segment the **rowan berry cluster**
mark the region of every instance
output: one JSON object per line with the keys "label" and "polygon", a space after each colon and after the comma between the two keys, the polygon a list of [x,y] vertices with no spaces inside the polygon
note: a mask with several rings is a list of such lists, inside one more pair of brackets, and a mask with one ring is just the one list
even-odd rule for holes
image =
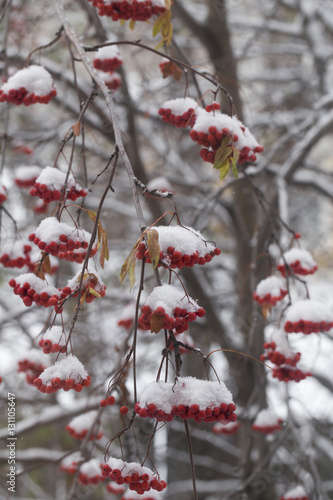
{"label": "rowan berry cluster", "polygon": [[291,272],[298,275],[304,276],[315,273],[318,268],[313,259],[311,254],[307,251],[303,249],[297,248],[293,248],[283,254],[283,258],[281,258],[277,266],[277,268],[283,276],[292,274]]}
{"label": "rowan berry cluster", "polygon": [[115,404],[115,397],[113,396],[109,396],[105,399],[102,399],[100,402],[100,406],[103,407],[107,407],[105,406],[109,405],[111,406]]}
{"label": "rowan berry cluster", "polygon": [[70,474],[74,474],[76,472],[78,464],[84,460],[80,453],[81,452],[75,452],[65,457],[61,462],[59,466],[60,470],[61,470]]}
{"label": "rowan berry cluster", "polygon": [[101,473],[100,464],[99,459],[93,458],[81,464],[78,480],[81,483],[85,485],[97,485],[105,480]]}
{"label": "rowan berry cluster", "polygon": [[24,372],[26,376],[26,381],[31,385],[33,385],[36,378],[40,376],[40,375],[46,368],[45,364],[37,360],[25,358],[26,359],[19,360],[18,363],[18,367],[17,371],[20,372]]}
{"label": "rowan berry cluster", "polygon": [[280,499],[281,500],[308,500],[308,496],[307,496],[305,491],[302,486],[297,486],[283,495]]}
{"label": "rowan berry cluster", "polygon": [[256,290],[253,294],[253,298],[262,306],[267,305],[274,306],[286,296],[289,293],[280,279],[274,276],[271,276],[261,281],[257,286]]}
{"label": "rowan berry cluster", "polygon": [[[42,221],[34,233],[29,234],[29,240],[33,242],[41,250],[54,256],[58,256],[58,258],[73,262],[82,263],[87,255],[85,251],[88,247],[91,234],[82,229],[70,226],[69,225],[59,221],[54,217],[48,217]],[[90,254],[91,258],[97,251],[97,247],[95,244]]]}
{"label": "rowan berry cluster", "polygon": [[31,93],[24,87],[20,87],[17,89],[10,89],[7,94],[2,90],[0,90],[0,102],[6,102],[11,103],[17,105],[24,104],[25,106],[29,106],[36,103],[47,104],[49,103],[51,99],[57,95],[56,89],[51,90],[49,94],[45,95],[37,95],[33,92]]}
{"label": "rowan berry cluster", "polygon": [[74,390],[77,392],[81,392],[83,388],[89,386],[91,382],[90,376],[88,375],[81,362],[74,356],[67,356],[67,357],[47,368],[35,379],[33,383],[39,391],[50,394],[56,392],[61,389],[65,391]]}
{"label": "rowan berry cluster", "polygon": [[30,267],[31,263],[30,253],[33,248],[24,240],[18,240],[17,242],[4,244],[2,248],[2,254],[0,257],[0,263],[6,268],[18,268],[20,269],[26,265],[26,266]]}
{"label": "rowan berry cluster", "polygon": [[196,101],[188,97],[182,98],[175,99],[168,101],[159,109],[158,113],[161,117],[163,121],[175,126],[178,128],[187,128],[188,126],[193,127],[196,119],[196,109],[199,107]]}
{"label": "rowan berry cluster", "polygon": [[282,430],[282,419],[278,418],[271,410],[267,409],[263,409],[258,413],[254,422],[252,425],[252,430],[266,434],[271,434],[278,430]]}
{"label": "rowan berry cluster", "polygon": [[54,326],[46,332],[45,332],[42,338],[39,342],[39,346],[42,347],[44,354],[55,353],[61,352],[62,353],[66,353],[66,336],[61,326]]}
{"label": "rowan berry cluster", "polygon": [[114,486],[110,481],[106,486],[106,491],[115,495],[120,495],[124,493],[125,493],[125,488],[120,486],[118,487]]}
{"label": "rowan berry cluster", "polygon": [[113,21],[124,20],[143,21],[147,21],[154,15],[159,15],[165,12],[166,8],[163,0],[110,0],[106,2],[103,0],[89,0],[98,10],[98,14],[101,16],[111,17]]}
{"label": "rowan berry cluster", "polygon": [[[40,306],[47,307],[53,307],[58,305],[61,299],[65,298],[67,296],[66,291],[61,291],[50,285],[48,285],[42,280],[30,272],[19,276],[15,279],[10,279],[9,284],[14,290],[14,294],[20,296],[26,306],[29,307],[34,303]],[[57,312],[61,312],[60,308]]]}
{"label": "rowan berry cluster", "polygon": [[107,464],[102,465],[102,476],[105,478],[109,478],[114,481],[119,485],[127,484],[130,490],[135,491],[139,494],[143,494],[152,489],[159,491],[163,491],[167,485],[166,481],[161,480],[148,468],[134,462],[128,463],[120,459],[110,458]]}
{"label": "rowan berry cluster", "polygon": [[87,190],[82,188],[71,175],[67,180],[67,174],[58,169],[48,166],[45,167],[37,178],[34,185],[30,192],[31,196],[36,196],[42,199],[47,203],[54,201],[58,201],[61,197],[63,190],[66,198],[72,201],[76,201],[78,197],[83,197],[87,196]]}
{"label": "rowan berry cluster", "polygon": [[[161,319],[160,326],[158,332],[162,329],[173,330],[177,333],[182,333],[188,329],[188,323],[194,321],[199,317],[203,317],[206,312],[203,308],[198,308],[195,310],[187,310],[186,307],[175,307],[170,315],[166,313],[164,307],[160,306],[153,310],[147,305],[141,307],[141,314],[138,320],[139,326],[144,330],[151,330],[151,322],[153,315],[154,315]],[[154,333],[158,333],[156,330]]]}
{"label": "rowan berry cluster", "polygon": [[41,168],[37,166],[20,166],[15,172],[15,176],[14,181],[16,186],[22,189],[27,189],[33,187],[36,181],[41,172]]}
{"label": "rowan berry cluster", "polygon": [[313,333],[325,332],[333,328],[333,313],[323,304],[319,302],[306,299],[307,300],[297,302],[293,304],[287,309],[284,327],[285,332],[290,333],[299,333],[301,332],[307,335]]}
{"label": "rowan berry cluster", "polygon": [[[81,299],[83,298],[88,303],[94,302],[95,298],[100,298],[105,296],[106,291],[106,287],[96,270],[94,273],[86,272],[83,277],[81,288]],[[77,297],[79,295],[79,291],[81,279],[81,269],[72,279],[67,282],[67,287],[72,290],[73,297]]]}
{"label": "rowan berry cluster", "polygon": [[93,62],[95,69],[108,73],[113,72],[121,66],[123,62],[119,49],[116,45],[110,45],[99,48],[95,55]]}
{"label": "rowan berry cluster", "polygon": [[[87,412],[72,419],[66,427],[66,431],[73,437],[79,440],[83,440],[86,436],[89,430],[93,425],[96,420],[97,416],[97,411],[93,410],[94,411]],[[93,430],[90,435],[89,439],[90,441],[102,439],[103,433],[102,429],[99,425],[98,428]]]}

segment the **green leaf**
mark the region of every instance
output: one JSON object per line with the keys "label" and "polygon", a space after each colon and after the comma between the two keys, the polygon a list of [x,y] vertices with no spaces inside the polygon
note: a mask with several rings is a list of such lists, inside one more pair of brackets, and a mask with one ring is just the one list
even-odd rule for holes
{"label": "green leaf", "polygon": [[229,164],[229,160],[227,160],[220,168],[220,180],[224,179],[227,175],[229,171],[230,166]]}
{"label": "green leaf", "polygon": [[132,30],[134,30],[136,21],[133,19],[132,18],[129,24],[129,28]]}
{"label": "green leaf", "polygon": [[235,161],[235,164],[237,164],[239,159],[240,153],[240,151],[236,148],[234,146],[233,151],[233,157]]}
{"label": "green leaf", "polygon": [[229,146],[224,149],[221,149],[221,147],[218,149],[215,155],[215,159],[214,166],[212,167],[219,169],[226,161],[230,156],[232,153],[232,148]]}
{"label": "green leaf", "polygon": [[158,17],[154,24],[153,29],[153,37],[155,37],[161,30],[164,22],[164,18],[162,14],[161,16]]}
{"label": "green leaf", "polygon": [[140,238],[136,243],[128,256],[121,269],[120,275],[121,283],[122,284],[127,274],[129,275],[130,289],[132,289],[135,283],[135,274],[136,256],[136,252],[139,245],[142,239],[142,237],[140,237]]}
{"label": "green leaf", "polygon": [[159,50],[162,46],[163,48],[164,42],[164,40],[161,40],[154,48],[154,50]]}
{"label": "green leaf", "polygon": [[238,171],[236,165],[236,163],[234,157],[232,157],[231,160],[231,167],[233,175],[238,179],[239,177]]}
{"label": "green leaf", "polygon": [[101,298],[101,296],[94,288],[90,287],[89,288],[88,290],[90,294],[98,298]]}
{"label": "green leaf", "polygon": [[159,238],[159,234],[157,230],[155,229],[150,229],[147,233],[147,243],[149,255],[151,259],[154,269],[156,268],[159,262],[160,251]]}

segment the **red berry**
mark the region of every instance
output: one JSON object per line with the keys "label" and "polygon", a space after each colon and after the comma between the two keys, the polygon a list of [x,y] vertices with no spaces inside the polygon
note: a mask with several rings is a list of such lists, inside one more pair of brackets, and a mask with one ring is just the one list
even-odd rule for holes
{"label": "red berry", "polygon": [[164,316],[165,312],[165,309],[164,308],[160,306],[161,307],[157,307],[155,311],[157,315],[161,317]]}
{"label": "red berry", "polygon": [[102,399],[100,402],[100,406],[102,407],[106,407],[107,405],[108,404],[106,399]]}
{"label": "red berry", "polygon": [[128,408],[127,406],[123,406],[120,408],[120,412],[122,415],[126,415],[128,412]]}
{"label": "red berry", "polygon": [[[111,396],[107,397],[107,401],[106,399],[108,405],[113,405],[115,404],[115,400],[114,396]],[[101,400],[104,401],[105,401],[105,400]]]}

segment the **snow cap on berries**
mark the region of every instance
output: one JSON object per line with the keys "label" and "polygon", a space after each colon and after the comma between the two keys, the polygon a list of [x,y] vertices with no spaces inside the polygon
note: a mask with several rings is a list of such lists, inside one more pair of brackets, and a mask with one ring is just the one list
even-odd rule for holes
{"label": "snow cap on berries", "polygon": [[60,469],[67,472],[71,474],[74,474],[77,468],[77,465],[84,460],[84,459],[79,451],[77,451],[67,456],[61,461],[60,465]]}
{"label": "snow cap on berries", "polygon": [[[66,430],[74,437],[82,440],[95,423],[98,415],[98,411],[94,410],[79,415],[71,420],[66,426]],[[101,428],[98,424],[94,429],[90,437],[90,440],[97,439],[101,439],[103,433]]]}
{"label": "snow cap on berries", "polygon": [[55,96],[56,92],[54,88],[52,76],[50,74],[46,69],[41,66],[35,65],[30,66],[18,71],[8,79],[0,91],[0,101],[4,102],[5,101],[12,102],[16,104],[22,104],[29,105],[38,102],[47,104],[51,98]]}
{"label": "snow cap on berries", "polygon": [[281,424],[282,420],[270,409],[263,409],[258,413],[252,426],[253,430],[265,433],[265,434],[269,434],[281,429]]}
{"label": "snow cap on berries", "polygon": [[15,170],[15,176],[14,180],[16,185],[20,188],[28,188],[33,186],[36,180],[42,171],[41,167],[37,166],[26,166],[22,165]]}
{"label": "snow cap on berries", "polygon": [[277,267],[283,276],[287,273],[286,264],[290,267],[295,274],[306,275],[313,274],[318,268],[311,254],[307,250],[298,248],[293,248],[283,254],[283,258],[281,257],[278,263]]}
{"label": "snow cap on berries", "polygon": [[287,333],[297,332],[302,332],[306,334],[328,331],[333,327],[333,311],[326,305],[320,302],[307,299],[305,300],[296,302],[289,307],[286,312],[284,328]]}
{"label": "snow cap on berries", "polygon": [[163,307],[167,315],[172,316],[173,312],[176,307],[184,307],[187,311],[191,312],[195,312],[199,309],[199,305],[191,298],[185,295],[184,290],[180,290],[172,285],[166,284],[161,285],[154,288],[150,295],[146,299],[145,305],[149,306],[151,310],[155,310],[159,307]]}
{"label": "snow cap on berries", "polygon": [[112,72],[119,68],[123,62],[121,54],[118,47],[115,45],[110,45],[108,46],[100,47],[95,54],[93,62],[96,69],[105,72]]}
{"label": "snow cap on berries", "polygon": [[[40,391],[42,387],[53,387],[54,391],[49,392],[54,392],[60,388],[64,388],[64,385],[60,383],[68,380],[68,379],[72,381],[70,388],[77,390],[82,390],[82,385],[90,385],[90,378],[82,363],[78,359],[78,358],[72,355],[68,355],[68,356],[46,369],[41,373],[35,384]],[[55,384],[51,383],[56,379],[61,382]],[[81,388],[74,388],[79,384]]]}
{"label": "snow cap on berries", "polygon": [[91,459],[83,463],[80,468],[80,472],[78,480],[84,484],[97,484],[105,480],[101,473],[101,462],[95,458],[91,458]]}
{"label": "snow cap on berries", "polygon": [[283,299],[288,292],[284,284],[281,279],[275,276],[270,276],[259,282],[253,295],[253,298],[261,305],[265,304],[274,306],[279,301]]}

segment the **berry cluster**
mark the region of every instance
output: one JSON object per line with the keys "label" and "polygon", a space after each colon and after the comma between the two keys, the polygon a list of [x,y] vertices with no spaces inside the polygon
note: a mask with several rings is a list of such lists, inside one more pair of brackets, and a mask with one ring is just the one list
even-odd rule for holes
{"label": "berry cluster", "polygon": [[[94,273],[86,272],[83,277],[82,285],[81,290],[81,298],[84,297],[86,302],[89,303],[93,302],[96,298],[100,298],[105,296],[106,287],[96,270]],[[79,293],[79,289],[81,278],[82,271],[80,269],[77,274],[70,280],[68,282],[66,288],[70,289],[73,293],[73,297],[77,297]]]}
{"label": "berry cluster", "polygon": [[[194,321],[198,317],[203,317],[206,311],[202,308],[196,307],[194,311],[191,307],[189,311],[186,307],[176,307],[168,314],[163,306],[159,306],[152,310],[148,304],[141,307],[141,314],[138,320],[140,328],[144,330],[152,330],[152,318],[153,316],[161,318],[160,322],[158,326],[159,330],[157,332],[155,327],[153,327],[154,331],[153,333],[158,333],[161,329],[174,330],[178,333],[182,333],[188,330],[188,323]],[[190,306],[194,304],[189,303]]]}
{"label": "berry cluster", "polygon": [[262,409],[258,414],[252,426],[252,430],[266,434],[271,434],[278,430],[281,430],[282,419],[278,418],[274,413],[274,412],[268,409]]}
{"label": "berry cluster", "polygon": [[122,65],[123,61],[119,50],[116,45],[110,45],[108,46],[100,47],[96,53],[93,62],[95,69],[105,72],[112,72],[118,69]]}
{"label": "berry cluster", "polygon": [[[29,240],[33,242],[41,250],[54,256],[58,256],[58,258],[73,262],[82,263],[86,256],[86,250],[88,247],[91,234],[80,228],[70,226],[66,223],[60,222],[54,217],[48,217],[43,220],[38,227],[35,232],[29,235]],[[89,256],[91,257],[97,253],[97,247],[95,244]]]}
{"label": "berry cluster", "polygon": [[214,103],[211,107],[214,113],[207,112],[208,105],[206,110],[200,110],[190,135],[191,139],[200,145],[205,146],[200,152],[200,156],[206,161],[211,163],[215,163],[215,156],[217,151],[220,147],[224,138],[228,137],[230,140],[231,150],[234,146],[239,152],[238,163],[243,163],[247,161],[253,162],[257,159],[255,153],[262,153],[263,147],[259,145],[247,128],[235,117],[231,117],[224,114],[215,112],[216,106],[213,105],[218,103]]}
{"label": "berry cluster", "polygon": [[111,90],[116,90],[121,86],[122,82],[122,78],[120,74],[116,72],[112,72],[114,73],[110,73],[106,74],[103,76],[104,82],[110,91]]}
{"label": "berry cluster", "polygon": [[36,204],[33,209],[35,213],[39,214],[43,214],[47,213],[49,206],[50,205],[43,200],[38,200]]}
{"label": "berry cluster", "polygon": [[292,305],[287,309],[284,327],[284,330],[288,333],[293,333],[291,332],[309,334],[329,331],[333,326],[333,313],[325,307],[325,305],[319,302],[307,299],[303,301],[299,301]]}
{"label": "berry cluster", "polygon": [[239,420],[234,422],[231,422],[226,425],[219,423],[214,424],[212,428],[212,430],[214,434],[230,435],[236,434],[240,426]]}
{"label": "berry cluster", "polygon": [[29,245],[27,241],[23,240],[19,240],[13,243],[5,243],[2,247],[0,262],[4,267],[9,268],[21,268],[26,265],[30,267],[31,263],[30,253],[32,249],[31,245]]}
{"label": "berry cluster", "polygon": [[30,188],[34,186],[36,180],[41,172],[41,168],[37,166],[20,166],[15,172],[15,176],[14,181],[17,187],[24,189]]}
{"label": "berry cluster", "polygon": [[140,495],[152,489],[159,491],[163,491],[167,485],[166,481],[161,480],[148,468],[134,462],[128,463],[120,459],[110,458],[107,464],[102,466],[102,475],[105,479],[108,477],[119,485],[126,484],[128,485],[131,491],[135,491]]}
{"label": "berry cluster", "polygon": [[111,406],[115,404],[115,397],[113,396],[109,396],[105,399],[102,399],[100,402],[100,406],[103,407],[107,407],[105,406],[109,405]]}
{"label": "berry cluster", "polygon": [[70,474],[74,474],[76,472],[78,464],[84,460],[80,453],[81,452],[75,452],[65,457],[61,462],[59,467],[60,469],[61,470]]}
{"label": "berry cluster", "polygon": [[6,102],[13,103],[17,105],[22,104],[28,106],[35,103],[39,103],[48,104],[51,98],[56,97],[56,91],[54,87],[52,78],[48,71],[42,67],[37,65],[32,65],[19,71],[18,71],[8,79],[0,91],[0,102]]}
{"label": "berry cluster", "polygon": [[97,485],[105,480],[101,473],[100,462],[97,458],[93,458],[81,464],[78,480],[81,483],[85,485]]}
{"label": "berry cluster", "polygon": [[123,318],[119,320],[118,320],[117,324],[122,327],[128,330],[130,330],[132,328],[134,321],[134,319],[132,318]]}
{"label": "berry cluster", "polygon": [[146,21],[150,19],[154,15],[159,15],[165,12],[166,8],[163,0],[110,0],[106,2],[103,0],[89,0],[98,10],[98,14],[101,16],[111,17],[113,21],[123,20]]}
{"label": "berry cluster", "polygon": [[78,184],[73,176],[69,177],[66,183],[66,173],[54,168],[47,166],[43,170],[37,178],[33,187],[30,192],[31,196],[36,196],[42,199],[47,203],[54,201],[58,201],[61,197],[61,194],[65,186],[65,197],[71,201],[75,201],[80,197],[85,197],[87,194],[87,190],[82,188]]}
{"label": "berry cluster", "polygon": [[236,408],[232,401],[232,396],[223,383],[199,380],[192,377],[186,377],[184,378],[178,378],[176,384],[158,381],[150,383],[145,389],[141,395],[139,402],[135,404],[135,411],[141,418],[155,418],[158,422],[167,421],[172,421],[174,417],[179,417],[184,420],[193,419],[196,423],[207,422],[218,422],[226,424],[229,422],[234,422],[237,418],[234,412]]}
{"label": "berry cluster", "polygon": [[0,102],[8,102],[17,105],[24,104],[25,106],[29,106],[36,103],[48,104],[52,98],[56,96],[57,93],[55,89],[52,89],[49,94],[45,95],[37,95],[33,92],[31,93],[24,87],[20,87],[17,89],[12,88],[6,93],[2,90],[0,90]]}
{"label": "berry cluster", "polygon": [[48,364],[46,360],[41,357],[39,352],[33,349],[29,353],[29,359],[25,358],[18,361],[18,367],[17,371],[25,373],[27,383],[33,385],[35,379],[40,376],[40,375],[46,368]]}
{"label": "berry cluster", "polygon": [[[86,436],[89,430],[94,424],[96,420],[97,416],[97,411],[93,410],[83,414],[76,417],[72,419],[66,427],[67,432],[73,437],[79,440],[83,440]],[[93,430],[89,438],[90,441],[102,439],[103,433],[102,429],[99,425],[98,428]]]}
{"label": "berry cluster", "polygon": [[286,335],[282,330],[274,329],[271,336],[271,340],[269,342],[265,342],[263,347],[265,351],[259,358],[263,361],[268,360],[276,365],[272,372],[273,378],[276,378],[280,381],[287,382],[292,381],[299,382],[312,374],[309,372],[304,372],[297,367],[297,363],[300,361],[301,355],[300,353],[295,353],[290,349]]}
{"label": "berry cluster", "polygon": [[159,110],[158,113],[162,118],[163,121],[171,124],[179,128],[193,127],[196,119],[196,111],[198,104],[191,98],[188,97],[184,98],[179,98],[167,101]]}
{"label": "berry cluster", "polygon": [[39,346],[42,347],[44,354],[55,353],[61,352],[62,353],[66,353],[66,336],[61,326],[54,326],[45,333],[44,333],[43,337],[39,342]]}
{"label": "berry cluster", "polygon": [[[61,291],[50,285],[48,285],[41,279],[31,273],[27,273],[19,276],[15,279],[10,279],[9,284],[14,290],[14,294],[20,296],[27,307],[29,307],[34,303],[40,306],[47,307],[53,307],[58,305],[61,299],[65,298],[67,296],[66,291]],[[56,311],[58,312],[62,312],[61,308]]]}
{"label": "berry cluster", "polygon": [[[159,226],[154,229],[158,232],[159,238],[160,253],[158,266],[163,266],[163,263],[174,269],[181,269],[185,267],[190,268],[196,264],[203,265],[211,261],[214,256],[221,254],[221,250],[212,243],[205,240],[199,232],[191,228],[178,225],[176,226]],[[147,263],[152,263],[146,244],[141,242],[136,253],[136,259],[141,260],[145,257]]]}
{"label": "berry cluster", "polygon": [[297,486],[283,495],[280,499],[281,500],[308,500],[308,497],[303,487],[301,486]]}
{"label": "berry cluster", "polygon": [[279,278],[274,276],[271,276],[259,282],[254,293],[253,294],[253,298],[262,306],[267,305],[272,306],[276,306],[277,302],[282,300],[288,293],[287,289],[285,289],[284,285]]}
{"label": "berry cluster", "polygon": [[313,259],[311,254],[306,250],[297,248],[293,248],[283,254],[283,259],[281,258],[278,264],[277,268],[283,276],[291,274],[291,270],[295,274],[304,276],[315,273],[318,268]]}
{"label": "berry cluster", "polygon": [[0,205],[4,203],[7,199],[6,191],[7,191],[5,186],[4,186],[0,184]]}
{"label": "berry cluster", "polygon": [[54,393],[61,389],[65,391],[74,390],[77,392],[81,392],[83,388],[89,386],[91,382],[90,376],[88,375],[81,362],[74,356],[68,356],[62,360],[55,363],[54,365],[47,368],[35,379],[33,383],[37,388],[39,390],[44,393]]}

